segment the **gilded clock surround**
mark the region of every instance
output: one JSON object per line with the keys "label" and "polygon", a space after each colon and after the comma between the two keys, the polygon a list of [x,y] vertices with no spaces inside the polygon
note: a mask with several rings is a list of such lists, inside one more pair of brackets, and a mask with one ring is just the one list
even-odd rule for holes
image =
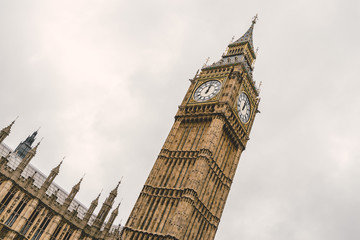
{"label": "gilded clock surround", "polygon": [[[222,82],[216,79],[212,79],[212,80],[205,81],[198,86],[195,90],[193,95],[193,99],[197,102],[205,102],[210,101],[210,100],[215,98],[220,92],[222,88]],[[205,93],[204,91],[205,89]]]}
{"label": "gilded clock surround", "polygon": [[[223,90],[224,85],[226,81],[226,79],[224,78],[207,78],[196,82],[196,86],[193,89],[192,94],[191,92],[192,97],[188,99],[188,104],[200,104],[214,102],[218,101],[221,94]],[[195,98],[195,94],[198,88],[200,87],[207,82],[209,82],[210,81],[219,81],[221,85],[220,91],[213,97],[205,101],[197,101]]]}

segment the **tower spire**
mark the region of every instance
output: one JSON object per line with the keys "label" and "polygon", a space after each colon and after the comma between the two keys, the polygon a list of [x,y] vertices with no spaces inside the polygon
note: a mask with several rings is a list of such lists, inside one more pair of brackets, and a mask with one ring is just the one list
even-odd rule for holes
{"label": "tower spire", "polygon": [[44,183],[41,187],[41,190],[40,192],[43,196],[43,193],[45,193],[55,178],[59,173],[60,167],[62,164],[65,157],[64,157],[58,165],[52,169],[49,175],[46,179]]}
{"label": "tower spire", "polygon": [[36,154],[37,153],[37,149],[41,142],[39,141],[36,146],[29,151],[27,153],[20,163],[17,167],[15,171],[14,176],[19,177],[22,172],[24,171],[25,167],[29,164],[32,159]]}
{"label": "tower spire", "polygon": [[102,189],[101,191],[96,198],[97,199],[95,199],[92,201],[90,206],[88,210],[85,215],[84,219],[83,220],[87,223],[89,220],[94,211],[98,204],[99,199],[102,192]]}
{"label": "tower spire", "polygon": [[2,143],[5,138],[10,134],[11,130],[11,128],[17,119],[18,118],[18,116],[15,120],[10,123],[11,124],[1,130],[0,135],[0,143]]}
{"label": "tower spire", "polygon": [[67,209],[70,205],[73,200],[80,189],[80,185],[84,177],[85,176],[83,176],[76,185],[74,185],[71,191],[65,200],[64,205],[65,208]]}
{"label": "tower spire", "polygon": [[38,132],[38,131],[40,128],[34,132],[33,131],[32,135],[28,136],[25,141],[22,142],[16,147],[15,152],[17,152],[17,155],[21,157],[22,158],[24,158],[27,153],[31,148],[31,147],[35,140],[38,133]]}
{"label": "tower spire", "polygon": [[252,23],[248,30],[237,40],[229,45],[230,48],[230,45],[234,45],[243,44],[249,43],[250,47],[250,51],[251,49],[253,53],[255,53],[253,43],[253,32],[254,26],[256,23],[258,19],[258,14],[257,14],[253,17],[252,22]]}
{"label": "tower spire", "polygon": [[114,221],[118,214],[119,207],[121,203],[122,202],[120,202],[117,207],[113,210],[109,219],[104,229],[105,232],[108,233],[110,229],[113,224]]}
{"label": "tower spire", "polygon": [[120,180],[117,185],[110,193],[108,197],[107,197],[100,210],[99,213],[96,218],[93,225],[92,226],[97,229],[100,229],[105,220],[106,217],[111,209],[115,199],[117,196],[118,192],[118,188],[121,182],[121,180]]}
{"label": "tower spire", "polygon": [[257,15],[252,19],[252,23],[248,30],[238,39],[236,41],[232,41],[228,46],[225,52],[220,60],[210,65],[204,65],[202,70],[206,70],[233,67],[243,65],[245,68],[247,73],[252,77],[252,72],[254,68],[254,64],[256,57],[256,53],[254,49],[253,40],[253,30],[256,23],[258,19]]}

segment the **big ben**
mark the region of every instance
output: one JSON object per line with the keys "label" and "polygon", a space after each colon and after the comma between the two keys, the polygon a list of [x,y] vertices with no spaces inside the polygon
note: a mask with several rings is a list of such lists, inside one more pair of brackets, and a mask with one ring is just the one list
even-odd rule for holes
{"label": "big ben", "polygon": [[245,149],[258,107],[260,99],[259,92],[252,75],[256,55],[253,44],[253,31],[256,20],[255,16],[250,27],[242,37],[230,43],[219,61],[202,67],[201,71],[191,80],[191,84],[181,104],[175,117],[175,121],[125,226],[122,235],[122,239],[172,239],[176,240],[191,239],[214,239],[230,189],[241,154]]}

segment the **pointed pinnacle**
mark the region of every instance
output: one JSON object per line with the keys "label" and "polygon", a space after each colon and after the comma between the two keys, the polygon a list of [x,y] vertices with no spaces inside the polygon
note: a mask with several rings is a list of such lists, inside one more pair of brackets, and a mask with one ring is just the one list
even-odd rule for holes
{"label": "pointed pinnacle", "polygon": [[117,216],[118,214],[120,203],[119,203],[117,207],[112,211],[112,215],[113,215]]}
{"label": "pointed pinnacle", "polygon": [[[63,159],[55,168],[54,167],[52,171],[53,171],[58,173],[61,165],[62,165],[63,161]],[[65,157],[64,156],[64,158],[65,158]]]}
{"label": "pointed pinnacle", "polygon": [[99,198],[101,194],[100,192],[97,197],[91,202],[92,205],[96,205],[97,207],[98,204]]}
{"label": "pointed pinnacle", "polygon": [[9,125],[2,130],[3,131],[7,133],[8,134],[9,134],[11,129],[17,118],[16,119],[12,121]]}
{"label": "pointed pinnacle", "polygon": [[83,176],[76,185],[75,184],[73,188],[79,190],[80,186],[81,183],[84,177],[85,176]]}
{"label": "pointed pinnacle", "polygon": [[114,209],[112,213],[115,215],[119,214],[118,213],[119,208],[120,204],[118,204],[118,206]]}
{"label": "pointed pinnacle", "polygon": [[31,149],[27,154],[27,155],[30,154],[33,156],[35,156],[36,152],[37,154],[37,149],[41,142],[42,141],[38,142],[36,146]]}
{"label": "pointed pinnacle", "polygon": [[114,190],[116,189],[117,190],[119,186],[120,185],[123,178],[123,176],[122,176],[115,189]]}
{"label": "pointed pinnacle", "polygon": [[96,198],[97,201],[99,199],[101,195],[103,190],[101,190],[101,191]]}
{"label": "pointed pinnacle", "polygon": [[9,126],[9,127],[13,127],[12,126],[16,121],[19,117],[18,115],[15,119],[16,120],[13,120]]}
{"label": "pointed pinnacle", "polygon": [[34,150],[36,152],[37,149],[40,144],[42,139],[37,143],[37,145],[31,150]]}

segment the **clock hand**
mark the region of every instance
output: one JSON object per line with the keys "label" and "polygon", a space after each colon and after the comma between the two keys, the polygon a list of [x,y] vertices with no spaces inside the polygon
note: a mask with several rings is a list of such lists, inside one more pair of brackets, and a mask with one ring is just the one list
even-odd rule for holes
{"label": "clock hand", "polygon": [[206,94],[209,92],[211,85],[209,85],[205,93]]}
{"label": "clock hand", "polygon": [[245,108],[246,104],[244,101],[244,104],[242,108],[242,112]]}

